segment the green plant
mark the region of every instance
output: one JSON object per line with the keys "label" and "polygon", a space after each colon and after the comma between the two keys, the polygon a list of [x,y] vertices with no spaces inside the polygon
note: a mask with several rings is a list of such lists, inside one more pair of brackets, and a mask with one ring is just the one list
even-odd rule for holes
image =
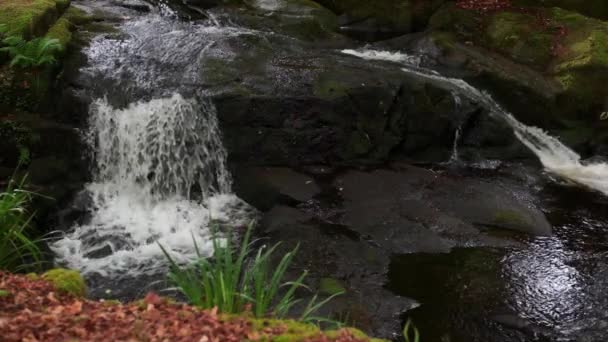
{"label": "green plant", "polygon": [[59,39],[53,39],[45,37],[38,38],[28,41],[24,40],[21,36],[9,36],[1,40],[5,46],[0,48],[0,51],[6,52],[11,56],[10,67],[17,67],[23,69],[27,69],[31,70],[35,81],[36,91],[40,90],[40,75],[44,67],[54,65],[58,62],[54,55],[61,50],[62,46]]}
{"label": "green plant", "polygon": [[[283,278],[297,251],[297,247],[284,255],[276,267],[273,262],[273,256],[280,244],[267,248],[261,248],[254,254],[252,253],[251,226],[245,234],[241,247],[237,249],[232,245],[231,238],[221,239],[213,237],[213,258],[206,258],[201,255],[198,245],[194,243],[199,259],[194,265],[183,267],[176,263],[162,245],[160,246],[170,263],[169,279],[176,285],[192,304],[207,309],[217,307],[222,313],[238,313],[249,310],[257,318],[265,317],[286,318],[291,309],[301,300],[295,298],[296,289],[306,288],[303,282],[307,274],[306,270],[295,281],[285,282]],[[315,294],[298,317],[302,322],[335,322],[312,315],[328,302],[342,293],[337,293],[319,302]],[[252,260],[247,262],[248,256],[252,256]]]}
{"label": "green plant", "polygon": [[44,37],[38,38],[28,41],[19,36],[10,36],[3,39],[4,47],[0,48],[0,51],[8,52],[12,59],[10,63],[10,67],[31,68],[37,68],[55,64],[57,61],[54,54],[62,48],[58,39],[52,39]]}
{"label": "green plant", "polygon": [[0,193],[0,269],[12,271],[21,271],[26,269],[39,267],[41,260],[41,253],[37,240],[33,240],[27,236],[26,232],[34,215],[28,213],[27,208],[32,198],[33,193],[23,189],[25,181],[25,177],[19,182],[15,181],[13,177],[9,182],[6,189]]}
{"label": "green plant", "polygon": [[404,327],[403,332],[405,342],[419,342],[420,340],[420,335],[418,330],[411,320],[412,319],[408,319]]}
{"label": "green plant", "polygon": [[22,166],[30,164],[31,159],[31,154],[30,147],[40,139],[32,130],[21,123],[13,120],[0,119],[0,141],[3,141],[4,146],[14,146],[18,154],[17,159],[17,164]]}

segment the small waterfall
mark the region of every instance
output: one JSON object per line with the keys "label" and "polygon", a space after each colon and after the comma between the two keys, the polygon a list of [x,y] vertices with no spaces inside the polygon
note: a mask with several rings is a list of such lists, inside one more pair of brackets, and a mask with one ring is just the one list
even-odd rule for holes
{"label": "small waterfall", "polygon": [[[162,244],[180,262],[190,261],[197,257],[193,238],[204,255],[212,251],[211,228],[221,223],[233,228],[249,223],[253,210],[231,192],[231,178],[226,166],[226,151],[223,146],[215,106],[207,97],[199,84],[204,65],[201,61],[216,41],[237,35],[253,33],[238,27],[223,27],[213,18],[207,23],[181,22],[167,7],[157,11],[126,21],[120,28],[123,33],[119,38],[99,36],[86,51],[89,64],[80,73],[92,87],[86,89],[88,95],[95,100],[89,108],[89,126],[87,141],[94,160],[92,181],[84,191],[91,198],[85,223],[76,224],[62,239],[51,244],[58,263],[80,270],[85,274],[95,273],[114,279],[141,274],[156,274],[167,265],[158,243]],[[119,108],[113,103],[130,103]]]}
{"label": "small waterfall", "polygon": [[449,163],[456,163],[459,161],[458,144],[460,139],[462,127],[458,127],[455,132],[454,140],[453,144],[452,153],[448,162]]}
{"label": "small waterfall", "polygon": [[494,116],[507,122],[512,128],[517,138],[537,156],[546,170],[564,179],[597,190],[608,196],[608,164],[602,163],[583,164],[579,155],[570,149],[556,138],[539,128],[527,126],[520,122],[510,113],[501,107],[487,92],[479,90],[463,80],[441,76],[435,71],[419,67],[419,63],[409,63],[410,60],[419,61],[419,59],[409,57],[405,54],[371,50],[360,50],[362,51],[348,50],[343,50],[344,53],[371,60],[378,60],[402,63],[406,67],[402,69],[405,73],[413,74],[432,81],[436,82],[446,89],[464,96],[483,105]]}
{"label": "small waterfall", "polygon": [[186,99],[176,94],[170,97],[132,104],[124,109],[113,108],[104,100],[98,100],[91,108],[89,143],[96,160],[94,182],[86,187],[92,199],[90,223],[74,227],[73,232],[53,244],[59,262],[87,273],[114,274],[128,269],[130,274],[152,272],[164,262],[158,243],[169,249],[182,261],[190,260],[196,256],[193,244],[194,238],[204,254],[211,251],[209,226],[213,220],[244,224],[237,219],[247,216],[240,210],[245,208],[238,198],[231,194],[231,179],[226,167],[226,153],[222,145],[215,110],[211,103]]}

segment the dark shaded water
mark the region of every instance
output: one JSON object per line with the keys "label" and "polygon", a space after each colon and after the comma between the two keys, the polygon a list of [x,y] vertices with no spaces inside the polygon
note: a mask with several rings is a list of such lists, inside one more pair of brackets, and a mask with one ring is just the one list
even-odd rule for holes
{"label": "dark shaded water", "polygon": [[554,235],[548,237],[520,238],[523,246],[519,248],[499,249],[486,248],[456,249],[447,254],[415,254],[394,256],[391,262],[388,288],[396,293],[419,300],[421,305],[404,316],[414,319],[426,341],[605,341],[608,337],[608,298],[605,293],[608,283],[608,220],[605,196],[575,187],[546,183],[541,192],[545,211],[554,229]]}

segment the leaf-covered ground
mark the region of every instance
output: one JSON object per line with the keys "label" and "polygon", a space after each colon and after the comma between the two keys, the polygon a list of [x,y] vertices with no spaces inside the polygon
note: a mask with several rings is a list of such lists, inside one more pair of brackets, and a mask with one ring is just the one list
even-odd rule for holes
{"label": "leaf-covered ground", "polygon": [[[161,341],[199,341],[203,342],[224,341],[271,341],[282,335],[290,333],[287,325],[276,324],[266,325],[254,324],[244,317],[240,317],[225,319],[215,310],[204,311],[188,305],[173,303],[155,294],[148,294],[143,301],[126,304],[88,300],[57,292],[53,286],[46,281],[25,276],[0,272],[0,340],[5,341]],[[302,341],[313,342],[337,341],[342,342],[367,341],[367,339],[356,338],[350,330],[344,330],[330,337],[319,333],[302,337]]]}
{"label": "leaf-covered ground", "polygon": [[485,11],[492,11],[504,9],[509,8],[511,4],[510,0],[457,0],[457,6],[464,9],[475,10],[484,12]]}

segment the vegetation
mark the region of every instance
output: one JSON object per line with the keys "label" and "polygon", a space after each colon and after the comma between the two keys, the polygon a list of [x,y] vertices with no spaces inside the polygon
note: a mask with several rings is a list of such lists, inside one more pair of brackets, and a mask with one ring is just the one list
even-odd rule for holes
{"label": "vegetation", "polygon": [[42,279],[50,282],[60,292],[76,296],[77,297],[83,297],[86,295],[87,291],[86,283],[81,275],[78,271],[65,269],[54,269],[46,272],[42,275]]}
{"label": "vegetation", "polygon": [[27,234],[33,215],[28,213],[27,207],[31,200],[33,193],[23,189],[25,179],[18,182],[11,178],[7,187],[0,195],[0,269],[12,271],[21,271],[33,268],[39,268],[41,261],[41,252],[37,241],[30,238]]}
{"label": "vegetation", "polygon": [[43,33],[48,28],[49,20],[55,20],[69,5],[69,0],[11,0],[9,1],[0,1],[0,23],[6,24],[9,35],[16,35],[30,38]]}
{"label": "vegetation", "polygon": [[404,327],[403,332],[405,342],[420,342],[420,335],[418,330],[414,325],[411,320],[412,319],[408,319]]}
{"label": "vegetation", "polygon": [[[195,246],[199,259],[194,265],[183,267],[177,264],[165,249],[161,246],[171,265],[169,276],[170,280],[176,285],[192,304],[205,309],[218,308],[220,312],[228,314],[250,310],[256,318],[266,317],[285,318],[299,301],[295,296],[296,289],[306,288],[303,282],[307,274],[306,270],[295,281],[287,282],[283,280],[286,272],[297,252],[297,248],[284,255],[276,267],[273,263],[273,256],[279,245],[279,243],[267,249],[262,248],[253,256],[253,260],[249,264],[246,259],[252,255],[251,228],[245,234],[241,247],[237,250],[233,245],[230,238],[223,240],[213,238],[214,255],[211,260],[202,256],[195,241]],[[313,316],[316,311],[333,298],[344,293],[340,291],[319,302],[315,294],[304,308],[299,317],[299,321],[310,322],[327,322],[328,320]]]}
{"label": "vegetation", "polygon": [[9,36],[2,41],[7,46],[0,48],[0,51],[8,52],[12,59],[10,63],[10,67],[28,68],[35,69],[50,65],[54,65],[57,61],[54,54],[62,49],[59,39],[42,37],[27,41],[19,36]]}

